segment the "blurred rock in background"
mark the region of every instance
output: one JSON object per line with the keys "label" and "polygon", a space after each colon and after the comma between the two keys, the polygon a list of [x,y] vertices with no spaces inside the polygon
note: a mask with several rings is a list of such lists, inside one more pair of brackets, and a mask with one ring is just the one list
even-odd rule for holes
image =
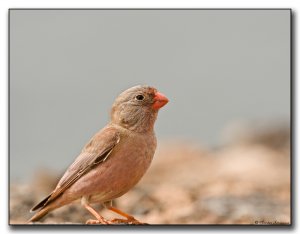
{"label": "blurred rock in background", "polygon": [[[136,187],[120,198],[114,201],[117,207],[133,215],[141,221],[151,224],[253,224],[257,223],[282,224],[287,224],[291,222],[290,213],[290,128],[280,125],[270,127],[252,126],[248,127],[238,126],[227,128],[224,134],[224,144],[220,147],[213,149],[208,149],[187,141],[170,141],[160,142],[153,162],[148,172]],[[29,211],[32,206],[46,196],[55,186],[61,175],[55,175],[42,169],[29,184],[11,183],[10,188],[10,224],[23,224],[32,216]],[[79,204],[74,204],[60,208],[48,215],[40,222],[45,224],[58,223],[83,223],[93,217]],[[107,218],[115,218],[116,215],[106,210],[102,209],[101,205],[94,205],[96,209],[100,210],[102,215]]]}

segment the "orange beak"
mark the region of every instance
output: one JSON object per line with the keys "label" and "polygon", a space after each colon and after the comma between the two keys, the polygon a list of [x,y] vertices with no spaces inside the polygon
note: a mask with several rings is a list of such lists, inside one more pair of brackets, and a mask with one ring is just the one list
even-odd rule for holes
{"label": "orange beak", "polygon": [[162,107],[168,103],[169,101],[167,97],[162,94],[158,92],[156,92],[154,99],[154,103],[152,104],[152,108],[156,110],[160,109]]}

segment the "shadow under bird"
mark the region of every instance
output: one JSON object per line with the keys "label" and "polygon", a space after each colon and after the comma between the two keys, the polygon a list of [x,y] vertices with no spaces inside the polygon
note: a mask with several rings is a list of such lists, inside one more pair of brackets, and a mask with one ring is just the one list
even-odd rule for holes
{"label": "shadow under bird", "polygon": [[[112,200],[121,196],[130,190],[142,177],[150,165],[156,148],[156,139],[154,131],[154,124],[156,120],[159,109],[168,103],[168,99],[154,88],[149,86],[135,86],[124,91],[118,96],[112,106],[110,122],[101,130],[93,136],[91,140],[85,145],[81,153],[70,166],[62,177],[53,191],[39,203],[30,210],[33,211],[39,210],[28,222],[33,222],[37,221],[53,210],[75,201],[80,200],[83,207],[87,209],[96,219],[87,221],[86,224],[113,224],[117,223],[136,224],[142,224],[132,216],[112,206]],[[120,219],[107,220],[100,215],[90,204],[101,203],[108,209],[126,218]]]}

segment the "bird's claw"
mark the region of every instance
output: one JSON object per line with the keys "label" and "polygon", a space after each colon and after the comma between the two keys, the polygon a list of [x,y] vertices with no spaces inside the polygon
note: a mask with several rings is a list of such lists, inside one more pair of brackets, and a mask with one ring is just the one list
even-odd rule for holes
{"label": "bird's claw", "polygon": [[86,224],[90,225],[101,224],[105,224],[103,225],[107,224],[111,224],[108,222],[110,221],[104,220],[102,222],[98,220],[96,220],[90,219],[86,221]]}
{"label": "bird's claw", "polygon": [[129,225],[148,225],[147,223],[143,223],[133,218],[125,219],[121,219],[115,218],[117,219],[107,220],[103,220],[102,222],[98,220],[90,219],[86,221],[86,224],[89,225],[96,225],[100,224],[105,225],[122,225],[120,224]]}
{"label": "bird's claw", "polygon": [[88,225],[93,224],[100,224],[100,222],[101,221],[97,220],[90,219],[86,221],[86,224],[90,224]]}
{"label": "bird's claw", "polygon": [[147,223],[143,223],[139,221],[134,218],[123,219],[119,219],[115,218],[117,219],[113,219],[109,221],[107,221],[111,224],[121,224],[136,225],[147,225]]}

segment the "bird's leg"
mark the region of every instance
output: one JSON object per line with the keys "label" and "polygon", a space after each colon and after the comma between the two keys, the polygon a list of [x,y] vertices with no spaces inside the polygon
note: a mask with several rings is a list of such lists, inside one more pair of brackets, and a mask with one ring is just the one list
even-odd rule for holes
{"label": "bird's leg", "polygon": [[112,206],[112,202],[111,201],[109,202],[104,203],[104,206],[108,209],[126,218],[127,219],[114,219],[108,222],[115,223],[120,223],[137,224],[145,224],[143,223],[142,223],[137,220],[132,216]]}
{"label": "bird's leg", "polygon": [[97,220],[87,220],[86,224],[109,224],[109,222],[105,220],[102,216],[89,205],[88,200],[86,197],[83,197],[81,201],[82,205],[94,216],[95,216]]}

